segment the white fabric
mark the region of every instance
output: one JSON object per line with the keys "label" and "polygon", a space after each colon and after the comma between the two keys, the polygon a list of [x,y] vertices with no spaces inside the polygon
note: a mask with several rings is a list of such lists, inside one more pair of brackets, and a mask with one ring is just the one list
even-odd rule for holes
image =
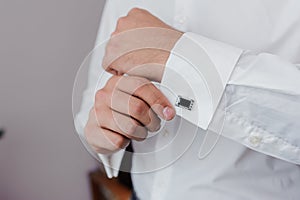
{"label": "white fabric", "polygon": [[[242,52],[241,50],[217,41],[211,40],[192,33],[186,33],[181,37],[172,50],[171,55],[166,65],[166,69],[161,83],[166,86],[176,94],[179,94],[186,97],[193,98],[195,102],[194,106],[198,109],[186,110],[182,110],[182,117],[193,123],[203,129],[207,129],[219,102],[234,67]],[[179,79],[178,75],[182,77],[189,87],[182,87],[181,83],[175,84]]]}
{"label": "white fabric", "polygon": [[[202,114],[206,120],[201,126],[199,122],[199,113],[194,117],[188,117],[189,112],[179,109],[176,119],[168,123],[157,135],[142,142],[132,142],[136,153],[148,151],[166,144],[177,135],[181,142],[175,142],[159,155],[146,157],[133,156],[132,172],[138,172],[148,167],[148,173],[132,174],[133,183],[138,196],[142,199],[248,199],[300,199],[300,193],[300,156],[300,88],[300,73],[299,69],[300,57],[300,1],[296,0],[283,1],[277,0],[252,0],[242,2],[238,0],[223,1],[197,0],[170,0],[158,1],[136,0],[109,0],[105,7],[96,45],[109,38],[114,29],[118,18],[125,15],[133,7],[145,8],[168,24],[187,33],[179,40],[174,49],[187,45],[185,38],[190,38],[206,53],[218,71],[226,93],[216,110],[212,107]],[[198,80],[186,79],[179,76],[174,84],[174,72],[190,65],[175,55],[171,55],[168,61],[162,83],[178,95],[183,94],[195,99],[201,98],[208,91],[198,92],[193,91],[194,84],[201,84]],[[82,108],[76,119],[76,129],[83,135],[83,128],[87,121],[88,113],[93,104],[95,89],[99,76],[103,71],[100,64],[104,53],[100,51],[94,57],[90,67],[88,87],[84,94]],[[209,156],[201,160],[197,156],[208,124],[218,127],[220,123],[224,124],[222,134],[216,146]],[[108,163],[106,170],[109,177],[117,175],[123,152],[119,152],[111,157],[102,156],[102,160]],[[151,172],[151,168],[159,167],[167,154],[171,158],[165,162],[166,167],[159,171]],[[184,51],[187,56],[196,53],[193,48]],[[173,164],[167,165],[172,157],[181,155]],[[170,100],[174,102],[175,97],[164,91]],[[179,152],[188,145],[188,149],[183,155]],[[104,73],[105,78],[109,78],[110,74]],[[222,118],[226,109],[225,122]],[[196,124],[203,128],[197,129]],[[180,121],[181,127],[177,127]]]}

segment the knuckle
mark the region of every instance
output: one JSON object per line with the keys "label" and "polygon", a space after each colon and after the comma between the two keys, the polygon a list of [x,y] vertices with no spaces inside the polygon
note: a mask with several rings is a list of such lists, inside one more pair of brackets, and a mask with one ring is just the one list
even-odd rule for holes
{"label": "knuckle", "polygon": [[152,94],[153,100],[152,105],[163,105],[165,104],[164,99],[165,99],[164,96],[160,91],[156,90],[153,89],[152,92],[153,90]]}
{"label": "knuckle", "polygon": [[97,115],[98,116],[101,116],[102,115],[102,111],[103,111],[102,105],[96,105],[98,106],[94,106],[95,113],[95,117],[97,121],[98,119]]}
{"label": "knuckle", "polygon": [[118,81],[120,77],[116,76],[112,76],[111,78],[108,78],[110,79],[106,82],[110,85],[115,85],[117,81]]}
{"label": "knuckle", "polygon": [[145,121],[143,122],[145,126],[150,126],[151,124],[151,120],[149,116],[149,114],[147,111],[146,116],[148,117],[145,117]]}
{"label": "knuckle", "polygon": [[127,130],[126,133],[126,137],[130,138],[137,141],[142,141],[146,139],[148,133],[146,128],[138,124],[139,123],[134,120],[131,120],[131,123],[127,124],[126,129]]}
{"label": "knuckle", "polygon": [[134,133],[135,133],[138,126],[137,123],[136,124],[133,120],[132,123],[130,123],[128,124],[126,130],[127,128],[127,134],[131,135],[130,136],[134,135]]}
{"label": "knuckle", "polygon": [[144,128],[139,132],[141,132],[140,135],[142,136],[139,137],[139,141],[142,141],[146,139],[148,135],[148,133],[146,129]]}
{"label": "knuckle", "polygon": [[160,123],[155,123],[154,125],[148,128],[150,132],[155,132],[159,130],[160,128]]}
{"label": "knuckle", "polygon": [[131,9],[128,14],[130,15],[131,14],[135,14],[143,11],[142,10],[142,9],[135,7]]}
{"label": "knuckle", "polygon": [[102,62],[102,68],[106,71],[108,71],[110,63],[110,61],[108,57],[106,56],[108,55],[105,55]]}
{"label": "knuckle", "polygon": [[126,22],[127,21],[127,17],[120,17],[117,21],[117,27],[123,27],[123,26]]}
{"label": "knuckle", "polygon": [[163,106],[164,104],[164,103],[161,98],[158,97],[160,96],[154,95],[154,97],[152,105],[155,106],[153,105],[158,105]]}
{"label": "knuckle", "polygon": [[131,113],[129,114],[132,114],[134,116],[143,116],[147,110],[147,107],[145,103],[139,100],[137,101],[132,101],[131,106]]}
{"label": "knuckle", "polygon": [[126,140],[123,136],[119,135],[117,135],[112,138],[111,139],[112,144],[113,142],[114,147],[118,148],[119,149],[123,148],[126,142]]}
{"label": "knuckle", "polygon": [[106,83],[105,88],[105,92],[108,92],[110,94],[116,89],[118,82],[118,81],[120,77],[115,75],[111,77]]}
{"label": "knuckle", "polygon": [[115,36],[119,33],[117,29],[116,29],[110,34],[111,38],[115,38]]}
{"label": "knuckle", "polygon": [[136,131],[134,140],[138,141],[142,141],[146,139],[148,134],[147,130],[143,127],[139,126],[137,130]]}
{"label": "knuckle", "polygon": [[106,97],[106,92],[102,89],[100,90],[98,90],[95,95],[95,109],[99,108],[99,104],[100,106],[104,101]]}

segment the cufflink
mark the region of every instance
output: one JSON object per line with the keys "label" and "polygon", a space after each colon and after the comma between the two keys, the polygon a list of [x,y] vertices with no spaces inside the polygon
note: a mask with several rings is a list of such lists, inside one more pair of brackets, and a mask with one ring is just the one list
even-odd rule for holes
{"label": "cufflink", "polygon": [[194,100],[190,98],[186,98],[181,96],[178,96],[176,101],[175,106],[186,109],[191,111],[194,103]]}

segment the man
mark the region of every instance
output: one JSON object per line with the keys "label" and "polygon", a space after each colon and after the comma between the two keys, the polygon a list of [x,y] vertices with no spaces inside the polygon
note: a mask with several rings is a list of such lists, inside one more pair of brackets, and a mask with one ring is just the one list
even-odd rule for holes
{"label": "man", "polygon": [[[300,199],[300,136],[298,131],[300,127],[298,120],[300,116],[300,73],[299,69],[300,57],[300,12],[300,2],[295,0],[283,2],[278,0],[272,1],[257,0],[253,1],[199,1],[193,0],[139,1],[109,0],[106,5],[101,23],[97,45],[109,39],[105,53],[95,55],[90,69],[89,84],[83,100],[83,105],[76,121],[77,129],[106,165],[106,169],[109,176],[117,175],[120,159],[123,155],[122,151],[131,141],[135,152],[132,163],[132,178],[137,197],[143,199]],[[199,153],[210,128],[216,134],[221,134],[203,157]],[[103,60],[102,67],[108,72],[104,75],[108,81],[95,91],[99,77],[103,71],[98,60]],[[163,120],[169,121],[164,125],[161,124]],[[162,83],[158,87],[154,82]]]}

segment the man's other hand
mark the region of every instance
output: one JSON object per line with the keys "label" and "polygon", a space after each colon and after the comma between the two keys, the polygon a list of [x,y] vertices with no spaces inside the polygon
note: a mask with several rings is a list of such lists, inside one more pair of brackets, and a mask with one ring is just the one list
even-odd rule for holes
{"label": "man's other hand", "polygon": [[148,131],[152,132],[160,130],[160,118],[167,120],[171,120],[175,115],[175,111],[172,105],[162,93],[151,82],[144,78],[129,76],[113,76],[102,89],[97,91],[95,98],[95,103],[93,108],[91,109],[88,122],[85,128],[85,135],[88,142],[98,153],[109,154],[117,151],[122,148],[125,148],[129,141],[131,139],[139,141],[145,139],[147,136]]}
{"label": "man's other hand", "polygon": [[163,76],[164,68],[170,54],[170,52],[183,33],[176,30],[168,25],[147,11],[139,8],[133,8],[126,16],[119,18],[117,25],[106,47],[106,52],[102,64],[105,70],[115,75],[121,75],[125,74],[143,77],[153,81],[160,82]]}

